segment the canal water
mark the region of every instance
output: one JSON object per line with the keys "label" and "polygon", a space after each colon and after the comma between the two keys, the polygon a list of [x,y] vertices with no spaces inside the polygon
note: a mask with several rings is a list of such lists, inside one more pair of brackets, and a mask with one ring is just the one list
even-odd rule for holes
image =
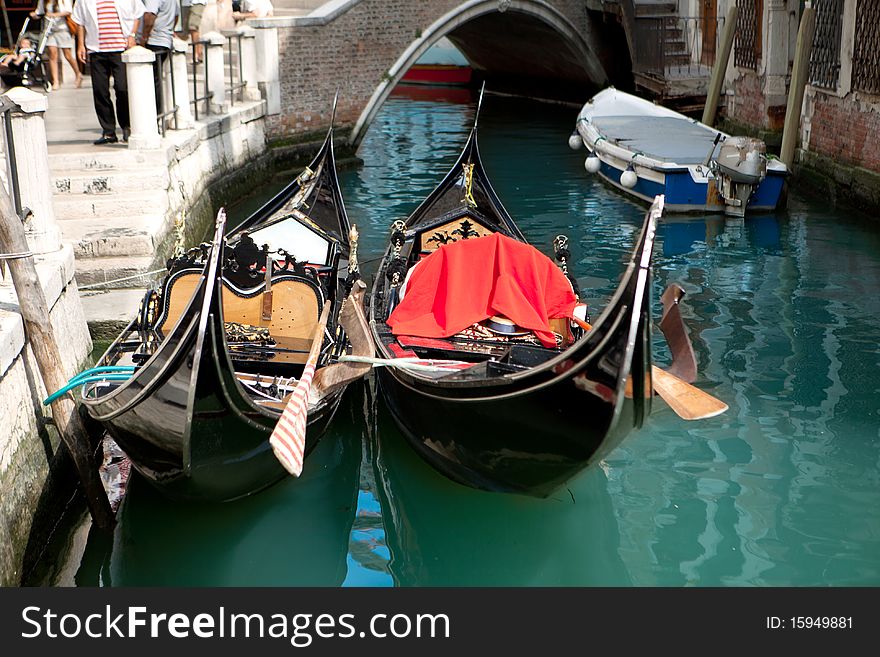
{"label": "canal water", "polygon": [[[413,585],[807,586],[880,586],[880,232],[877,224],[853,212],[801,197],[795,190],[785,212],[735,221],[719,217],[666,217],[660,222],[654,256],[654,306],[666,285],[675,281],[685,288],[684,312],[699,364],[698,386],[730,404],[729,412],[708,420],[686,423],[658,399],[648,422],[598,465],[546,500],[480,492],[452,483],[421,462],[403,440],[371,381],[351,387],[339,413],[299,480],[287,480],[254,497],[226,505],[184,504],[166,501],[142,480],[133,477],[112,538],[82,528],[52,554],[43,579],[46,583],[109,586],[156,585],[404,586]],[[567,234],[574,257],[571,266],[595,317],[613,292],[645,211],[583,172],[583,154],[566,146],[578,109],[489,95],[481,117],[481,149],[486,167],[502,200],[533,244],[549,255],[554,235]],[[474,114],[470,94],[447,90],[443,96],[399,91],[385,104],[358,152],[365,164],[340,172],[347,208],[362,237],[360,251],[366,272],[374,271],[393,220],[407,216],[445,174],[466,139]],[[670,356],[658,330],[655,334],[655,357],[662,366]],[[246,203],[231,209],[232,223],[250,209]],[[252,207],[277,187],[270,186],[249,202]]]}

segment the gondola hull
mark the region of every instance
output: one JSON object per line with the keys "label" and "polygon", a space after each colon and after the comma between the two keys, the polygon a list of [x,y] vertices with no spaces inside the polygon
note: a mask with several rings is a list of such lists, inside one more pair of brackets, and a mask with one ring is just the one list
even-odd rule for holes
{"label": "gondola hull", "polygon": [[[217,352],[213,351],[204,358],[191,404],[187,405],[189,386],[187,365],[196,356],[190,350],[180,362],[181,369],[172,373],[132,409],[103,423],[108,432],[132,460],[133,465],[143,476],[169,496],[176,499],[225,501],[249,495],[268,487],[287,476],[271,449],[268,439],[278,417],[255,409],[238,396],[229,394],[229,387],[236,384],[222,377]],[[342,395],[339,391],[310,413],[307,428],[306,455],[313,449],[331,421]],[[89,403],[89,413],[98,418],[110,414],[121,405],[121,400],[115,399],[98,404]],[[188,445],[188,464],[184,458],[184,445]]]}
{"label": "gondola hull", "polygon": [[[499,313],[490,297],[501,287],[506,304],[524,282],[537,280],[536,269],[516,269],[515,255],[482,262],[453,257],[450,242],[485,239],[526,241],[503,206],[480,163],[476,122],[464,150],[446,177],[405,222],[397,222],[392,229],[391,242],[377,273],[370,303],[371,326],[379,353],[387,362],[378,375],[384,398],[408,442],[430,465],[454,481],[479,489],[546,497],[615,448],[630,431],[641,426],[651,407],[651,256],[663,199],[659,197],[646,215],[641,232],[616,291],[595,323],[586,333],[559,337],[554,347],[447,328],[452,306],[468,288],[461,281],[483,281],[472,289],[474,297],[462,303],[471,317],[490,307],[484,318]],[[406,324],[391,316],[414,298],[417,318],[430,314],[431,320]],[[417,266],[438,254],[444,259],[423,277],[414,274]],[[418,369],[405,362],[414,355],[429,364]],[[536,268],[545,256],[528,254],[524,259]],[[468,247],[468,253],[482,253],[476,248]],[[469,269],[485,267],[479,274]]]}
{"label": "gondola hull", "polygon": [[[281,411],[259,407],[242,392],[224,343],[222,310],[219,297],[223,285],[215,262],[206,267],[203,281],[177,325],[152,357],[126,382],[108,394],[94,395],[94,388],[84,394],[83,402],[91,416],[102,423],[142,475],[170,496],[179,499],[231,500],[256,492],[273,484],[286,475],[267,441]],[[342,394],[340,390],[322,399],[309,413],[305,454],[309,453],[331,420]]]}
{"label": "gondola hull", "polygon": [[578,388],[571,379],[552,387],[499,400],[475,400],[471,401],[440,399],[403,385],[391,374],[384,372],[380,374],[380,383],[387,404],[397,425],[415,451],[436,470],[456,482],[483,490],[546,497],[616,446],[633,425],[633,403],[629,401],[622,405],[616,423],[614,406]]}
{"label": "gondola hull", "polygon": [[[378,376],[384,397],[399,427],[412,447],[438,471],[457,482],[480,489],[545,497],[616,447],[634,427],[639,427],[650,410],[650,316],[649,271],[641,265],[651,254],[655,221],[648,217],[635,261],[630,264],[613,302],[586,337],[547,362],[524,372],[473,380],[469,385],[467,373],[433,380],[384,367]],[[531,349],[512,346],[507,361],[512,362],[529,356]],[[489,362],[484,367],[504,369],[505,363]],[[518,358],[517,348],[525,353]]]}
{"label": "gondola hull", "polygon": [[[349,336],[339,320],[344,298],[357,280],[355,261],[350,262],[351,230],[336,177],[332,128],[315,158],[306,170],[226,237],[225,211],[220,212],[213,240],[171,261],[161,289],[148,292],[138,316],[97,364],[131,373],[122,383],[97,375],[84,384],[82,401],[89,415],[104,426],[141,474],[171,498],[222,501],[239,498],[268,487],[287,475],[268,441],[282,413],[303,376],[310,347],[315,344],[318,376],[347,348]],[[310,389],[303,460],[311,453],[339,406],[348,378],[335,388]]]}

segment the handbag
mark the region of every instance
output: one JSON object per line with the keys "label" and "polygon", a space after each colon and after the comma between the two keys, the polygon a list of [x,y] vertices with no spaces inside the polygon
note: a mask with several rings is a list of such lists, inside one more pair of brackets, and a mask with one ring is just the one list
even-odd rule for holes
{"label": "handbag", "polygon": [[72,20],[70,13],[65,18],[68,28],[72,36],[76,39],[77,32],[77,28],[78,24]]}

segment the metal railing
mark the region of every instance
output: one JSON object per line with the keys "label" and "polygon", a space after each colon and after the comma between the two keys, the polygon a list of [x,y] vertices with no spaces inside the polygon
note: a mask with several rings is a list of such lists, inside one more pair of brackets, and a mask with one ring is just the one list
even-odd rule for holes
{"label": "metal railing", "polygon": [[[167,127],[167,119],[173,116],[174,130],[179,129],[178,118],[178,106],[174,81],[174,75],[173,50],[162,53],[156,52],[156,61],[154,65],[154,75],[159,79],[159,96],[157,100],[157,121],[160,135],[165,136]],[[171,95],[171,108],[165,109],[165,95],[167,87],[170,81]],[[165,62],[167,62],[168,75],[166,78],[166,69]]]}
{"label": "metal railing", "polygon": [[[209,49],[210,41],[202,40],[197,42],[192,42],[192,79],[193,97],[190,99],[190,103],[193,107],[193,115],[196,121],[199,119],[199,103],[204,101],[205,105],[205,115],[211,115],[211,101],[213,98],[213,92],[209,90],[208,73]],[[204,65],[204,95],[199,96],[198,89],[198,80],[197,71],[200,63]],[[202,58],[201,62],[197,61],[195,54],[196,50],[195,45],[198,44],[202,46]]]}
{"label": "metal railing", "polygon": [[[230,103],[234,105],[236,93],[238,91],[240,100],[244,101],[244,90],[247,84],[244,80],[242,57],[242,39],[247,37],[239,33],[237,34],[226,34],[228,54],[227,62],[229,70],[229,84],[228,88],[229,92]],[[233,49],[233,40],[237,46],[235,52]],[[235,72],[237,71],[238,82],[235,81]]]}
{"label": "metal railing", "polygon": [[715,16],[699,16],[695,17],[663,15],[659,16],[633,16],[633,72],[666,77],[708,76],[715,61],[725,18]]}
{"label": "metal railing", "polygon": [[20,109],[15,103],[5,96],[0,96],[0,115],[2,115],[2,144],[5,163],[5,182],[14,206],[15,212],[22,217],[23,210],[15,152],[11,115],[12,111]]}

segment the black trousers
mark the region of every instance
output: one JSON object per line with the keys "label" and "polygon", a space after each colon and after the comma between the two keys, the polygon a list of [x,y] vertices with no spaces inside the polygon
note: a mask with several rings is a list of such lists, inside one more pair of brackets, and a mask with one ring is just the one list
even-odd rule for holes
{"label": "black trousers", "polygon": [[[116,120],[121,128],[130,129],[130,123],[126,69],[121,57],[123,52],[89,52],[89,65],[91,74],[93,91],[93,99],[96,113],[104,134],[115,134]],[[112,76],[116,99],[116,109],[114,121],[114,109],[110,93],[110,80]]]}
{"label": "black trousers", "polygon": [[167,57],[169,56],[170,50],[165,47],[147,44],[146,48],[154,52],[156,57],[154,64],[154,78],[157,113],[161,114],[165,111],[164,94],[164,86],[162,83],[162,68]]}

